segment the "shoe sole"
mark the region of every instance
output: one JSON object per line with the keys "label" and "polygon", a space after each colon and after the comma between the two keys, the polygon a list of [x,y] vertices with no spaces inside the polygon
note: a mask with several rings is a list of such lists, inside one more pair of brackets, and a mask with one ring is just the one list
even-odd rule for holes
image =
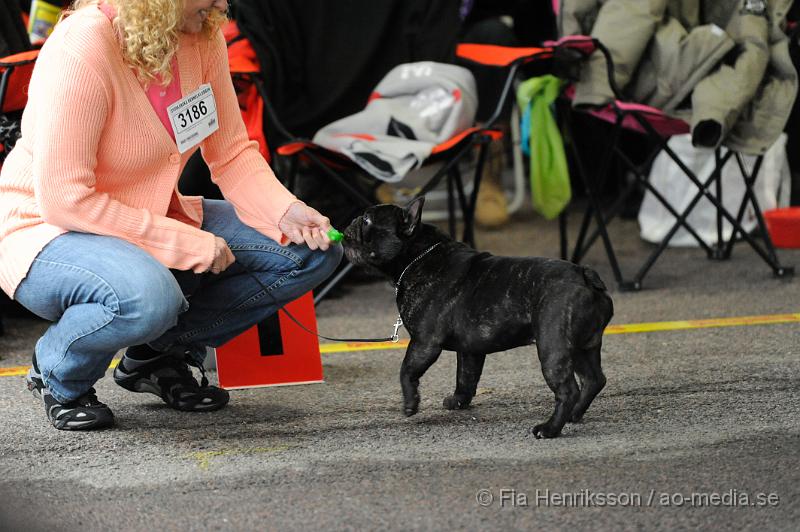
{"label": "shoe sole", "polygon": [[51,420],[52,425],[58,430],[73,431],[83,431],[104,429],[113,426],[113,418],[108,421],[98,422],[94,420],[81,422],[75,421],[67,421]]}
{"label": "shoe sole", "polygon": [[83,431],[101,429],[112,427],[114,423],[114,419],[113,414],[109,411],[108,417],[103,417],[99,419],[94,419],[86,421],[80,421],[65,419],[55,419],[50,417],[48,412],[48,418],[53,426],[55,428],[59,430],[72,431]]}
{"label": "shoe sole", "polygon": [[157,396],[171,408],[181,411],[190,412],[206,412],[220,409],[227,405],[229,401],[228,399],[220,403],[193,403],[189,402],[183,403],[179,401],[173,405],[162,397],[161,389],[157,384],[148,379],[140,377],[133,377],[125,379],[118,379],[115,374],[115,382],[121,387],[129,391],[137,393],[148,393]]}

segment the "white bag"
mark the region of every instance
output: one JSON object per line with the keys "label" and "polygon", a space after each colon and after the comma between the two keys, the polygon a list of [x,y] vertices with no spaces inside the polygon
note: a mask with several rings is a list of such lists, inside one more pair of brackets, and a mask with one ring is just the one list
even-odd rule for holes
{"label": "white bag", "polygon": [[[757,200],[762,211],[788,206],[790,195],[791,179],[786,152],[786,135],[782,134],[766,153],[754,187]],[[651,168],[650,182],[678,213],[682,213],[699,190],[663,150],[656,158]],[[661,243],[674,224],[676,219],[648,189],[640,208],[638,218],[642,239],[654,243]],[[714,150],[699,149],[692,146],[690,134],[672,136],[667,143],[703,184],[715,168]],[[722,203],[732,216],[737,216],[744,194],[744,180],[734,155],[730,157],[722,172]],[[695,206],[686,221],[709,246],[717,243],[716,207],[704,196]],[[670,241],[669,246],[699,246],[694,238],[682,225]],[[742,222],[743,228],[749,232],[758,227],[753,207],[748,203]],[[723,238],[728,241],[732,232],[732,225],[723,217]],[[743,156],[744,164],[747,171],[752,171],[756,156]],[[707,188],[713,197],[716,193],[716,183]],[[722,156],[727,151],[723,147]]]}

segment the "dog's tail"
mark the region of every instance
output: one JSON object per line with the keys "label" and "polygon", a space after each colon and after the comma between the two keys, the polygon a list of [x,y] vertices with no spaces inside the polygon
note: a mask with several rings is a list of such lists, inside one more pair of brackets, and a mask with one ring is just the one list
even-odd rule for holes
{"label": "dog's tail", "polygon": [[597,272],[589,268],[584,266],[583,269],[583,276],[587,286],[591,288],[600,292],[606,292],[607,288]]}

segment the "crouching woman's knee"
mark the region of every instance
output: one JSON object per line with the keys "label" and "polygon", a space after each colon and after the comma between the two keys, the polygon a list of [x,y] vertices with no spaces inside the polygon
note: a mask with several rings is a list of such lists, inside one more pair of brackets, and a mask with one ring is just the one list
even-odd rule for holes
{"label": "crouching woman's knee", "polygon": [[119,311],[119,318],[128,324],[129,345],[149,342],[159,337],[177,324],[179,315],[188,309],[188,303],[175,278],[168,269],[158,264],[139,269],[136,273],[132,273],[125,284],[119,291],[120,300]]}

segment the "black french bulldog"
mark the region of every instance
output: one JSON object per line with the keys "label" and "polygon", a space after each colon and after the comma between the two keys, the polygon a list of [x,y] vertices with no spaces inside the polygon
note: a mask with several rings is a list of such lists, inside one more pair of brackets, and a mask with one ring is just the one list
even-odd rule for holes
{"label": "black french bulldog", "polygon": [[[558,437],[566,421],[579,421],[606,382],[601,366],[601,346],[603,333],[613,314],[613,304],[599,275],[589,268],[556,259],[501,257],[478,251],[452,239],[434,226],[420,222],[424,198],[420,197],[403,208],[392,205],[378,205],[369,208],[346,228],[343,242],[345,254],[350,262],[389,276],[396,285],[399,311],[410,338],[400,375],[406,417],[417,413],[419,404],[418,381],[444,350],[457,351],[457,382],[454,394],[444,399],[444,407],[451,410],[467,408],[474,396],[487,354],[536,343],[544,377],[555,396],[555,411],[546,422],[535,426],[532,431],[537,438]],[[576,373],[582,383],[580,389],[575,378]]]}

